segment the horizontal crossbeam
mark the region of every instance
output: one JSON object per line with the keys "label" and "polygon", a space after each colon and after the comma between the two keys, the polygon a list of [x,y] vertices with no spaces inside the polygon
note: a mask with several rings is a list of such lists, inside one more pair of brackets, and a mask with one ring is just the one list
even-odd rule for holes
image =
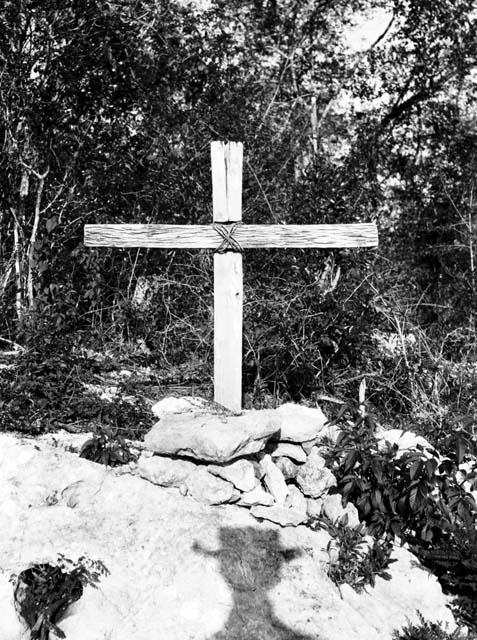
{"label": "horizontal crossbeam", "polygon": [[[242,248],[335,248],[374,247],[378,245],[378,233],[375,223],[357,223],[353,224],[280,225],[238,225],[234,232],[233,236]],[[98,224],[96,225],[85,225],[85,245],[93,247],[121,247],[126,248],[141,247],[171,249],[217,249],[222,245],[223,239],[211,225],[126,224]]]}

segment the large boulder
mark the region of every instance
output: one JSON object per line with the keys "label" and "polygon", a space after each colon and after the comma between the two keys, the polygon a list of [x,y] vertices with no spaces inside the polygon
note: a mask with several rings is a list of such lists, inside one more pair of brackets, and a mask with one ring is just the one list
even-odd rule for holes
{"label": "large boulder", "polygon": [[287,403],[280,406],[275,412],[280,416],[281,423],[280,440],[297,443],[307,442],[316,438],[325,426],[328,420],[320,408],[312,408],[300,405],[296,405],[291,403]]}
{"label": "large boulder", "polygon": [[[376,579],[376,586],[359,595],[343,584],[340,591],[328,576],[326,566],[329,535],[323,531],[312,531],[303,526],[281,528],[267,520],[259,522],[246,509],[232,505],[208,506],[170,488],[159,487],[135,475],[103,467],[64,450],[61,434],[55,434],[56,444],[0,433],[0,511],[3,520],[0,541],[0,639],[21,640],[29,637],[15,612],[11,576],[38,562],[56,562],[60,553],[72,561],[84,556],[102,561],[110,573],[101,577],[97,590],[87,585],[81,598],[69,608],[59,626],[69,640],[148,640],[159,637],[163,640],[249,640],[254,637],[263,640],[391,640],[393,630],[417,619],[416,608],[428,619],[448,621],[452,628],[456,627],[437,579],[424,570],[410,552],[399,547],[393,552],[398,561],[388,567],[392,580]],[[81,480],[86,488],[74,509],[47,499]]]}
{"label": "large boulder", "polygon": [[177,455],[189,457],[204,461],[224,463],[239,457],[259,452],[270,438],[280,430],[280,420],[273,410],[265,411],[257,411],[251,410],[239,416],[196,415],[192,414],[166,415],[145,435],[144,443],[147,448],[159,454],[168,455]]}

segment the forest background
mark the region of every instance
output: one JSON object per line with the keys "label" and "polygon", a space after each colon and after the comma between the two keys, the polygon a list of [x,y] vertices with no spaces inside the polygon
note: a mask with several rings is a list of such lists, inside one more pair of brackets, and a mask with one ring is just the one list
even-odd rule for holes
{"label": "forest background", "polygon": [[[0,122],[2,147],[0,181],[0,344],[3,359],[15,358],[0,374],[0,426],[35,432],[87,419],[106,409],[86,389],[105,370],[146,370],[151,393],[170,385],[210,393],[212,382],[212,253],[204,252],[84,248],[84,224],[114,222],[209,224],[212,216],[209,146],[211,140],[236,140],[245,143],[243,221],[250,223],[318,223],[377,222],[381,241],[378,250],[252,250],[245,253],[244,384],[247,405],[264,406],[287,399],[329,403],[330,408],[355,395],[362,377],[367,379],[367,398],[381,421],[440,437],[458,429],[472,433],[477,405],[476,275],[477,205],[476,179],[477,9],[472,0],[236,0],[180,3],[167,0],[4,0],[0,20]],[[121,383],[124,394],[144,388],[145,378],[134,374]]]}

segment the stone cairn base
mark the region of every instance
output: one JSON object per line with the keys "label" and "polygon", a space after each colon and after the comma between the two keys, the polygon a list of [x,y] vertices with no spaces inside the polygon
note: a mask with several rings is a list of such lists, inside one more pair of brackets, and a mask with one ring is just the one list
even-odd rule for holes
{"label": "stone cairn base", "polygon": [[327,420],[321,409],[287,403],[274,410],[249,410],[238,416],[229,415],[218,406],[199,398],[186,397],[182,398],[165,398],[154,405],[153,410],[159,420],[145,437],[143,451],[135,467],[135,473],[154,484],[166,487],[176,487],[180,492],[208,505],[231,503],[248,509],[257,519],[270,521],[283,526],[297,526],[323,513],[334,522],[347,513],[349,527],[360,524],[355,506],[349,504],[343,508],[340,494],[334,494],[332,488],[336,486],[336,478],[326,466],[322,455],[324,441],[337,437],[337,430],[327,424]]}

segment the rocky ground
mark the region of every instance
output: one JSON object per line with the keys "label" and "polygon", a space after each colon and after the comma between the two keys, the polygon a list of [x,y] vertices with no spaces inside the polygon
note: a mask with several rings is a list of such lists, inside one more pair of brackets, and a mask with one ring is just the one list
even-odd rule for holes
{"label": "rocky ground", "polygon": [[[310,517],[324,512],[333,522],[347,512],[349,527],[359,523],[355,507],[342,508],[340,495],[333,494],[334,476],[324,465],[322,448],[327,438],[337,437],[321,410],[285,404],[277,410],[251,411],[237,418],[198,398],[183,399],[167,398],[154,406],[158,422],[142,442],[137,462],[112,469],[81,458],[77,454],[88,435],[60,433],[33,439],[10,434],[0,434],[0,505],[3,533],[0,543],[0,639],[17,640],[30,637],[15,610],[11,577],[38,562],[55,562],[60,554],[73,560],[82,556],[103,561],[109,572],[95,589],[89,585],[59,625],[69,640],[134,640],[279,639],[287,640],[390,639],[393,631],[416,619],[418,609],[429,620],[454,622],[439,584],[405,548],[395,547],[390,582],[377,577],[375,587],[359,594],[345,584],[339,588],[328,578],[330,535],[323,530],[314,531],[303,525]],[[397,434],[388,432],[381,437],[401,441]]]}

